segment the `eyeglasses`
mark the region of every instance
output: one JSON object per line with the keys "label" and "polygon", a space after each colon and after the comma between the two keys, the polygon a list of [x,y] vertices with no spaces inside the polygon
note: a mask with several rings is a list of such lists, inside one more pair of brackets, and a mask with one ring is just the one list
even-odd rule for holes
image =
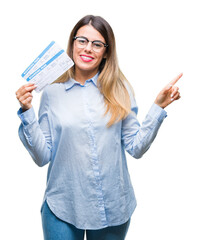
{"label": "eyeglasses", "polygon": [[88,44],[90,41],[92,44],[92,48],[95,52],[99,52],[103,50],[104,47],[108,47],[108,44],[106,44],[98,40],[92,41],[88,40],[86,37],[78,36],[80,37],[75,37],[72,39],[76,40],[76,46],[79,48],[85,48]]}

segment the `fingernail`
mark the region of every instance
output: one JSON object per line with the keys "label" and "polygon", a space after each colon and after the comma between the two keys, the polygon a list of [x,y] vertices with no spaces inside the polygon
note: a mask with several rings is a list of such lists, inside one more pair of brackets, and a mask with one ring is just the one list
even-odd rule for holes
{"label": "fingernail", "polygon": [[171,98],[173,98],[173,92],[171,95]]}

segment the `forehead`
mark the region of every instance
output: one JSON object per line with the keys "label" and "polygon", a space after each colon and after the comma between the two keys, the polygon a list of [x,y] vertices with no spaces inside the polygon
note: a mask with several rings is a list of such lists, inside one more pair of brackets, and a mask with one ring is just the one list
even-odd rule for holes
{"label": "forehead", "polygon": [[80,28],[79,29],[77,32],[76,36],[83,36],[87,38],[92,41],[97,40],[99,40],[105,42],[105,40],[102,35],[101,35],[99,31],[98,31],[92,26],[90,25],[86,25]]}

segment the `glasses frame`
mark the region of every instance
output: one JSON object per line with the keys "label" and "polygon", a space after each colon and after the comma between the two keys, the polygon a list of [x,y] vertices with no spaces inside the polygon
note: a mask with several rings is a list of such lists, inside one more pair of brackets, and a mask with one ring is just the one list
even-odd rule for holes
{"label": "glasses frame", "polygon": [[[82,38],[86,40],[88,43],[91,42],[92,44],[95,43],[102,43],[104,47],[106,47],[107,49],[108,45],[108,44],[103,43],[102,41],[98,40],[91,41],[85,37],[83,36],[77,36],[72,38],[74,39],[72,40],[77,40],[78,38]],[[82,48],[82,49],[86,47],[87,45],[83,47]],[[93,46],[92,47],[93,49]]]}

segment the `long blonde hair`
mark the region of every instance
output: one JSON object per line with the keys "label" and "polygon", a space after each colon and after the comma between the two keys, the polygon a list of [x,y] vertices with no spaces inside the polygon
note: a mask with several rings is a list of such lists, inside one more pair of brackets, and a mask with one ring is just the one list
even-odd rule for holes
{"label": "long blonde hair", "polygon": [[[85,25],[91,24],[104,38],[108,46],[106,50],[106,58],[104,58],[100,64],[99,69],[100,74],[97,81],[98,87],[103,95],[106,108],[105,115],[109,112],[111,116],[109,121],[107,125],[109,127],[113,124],[127,117],[131,110],[131,103],[129,94],[126,85],[130,86],[132,93],[133,91],[132,87],[119,68],[116,51],[116,47],[114,34],[112,29],[108,22],[101,17],[91,15],[87,15],[80,20],[74,27],[70,35],[67,50],[67,54],[73,59],[73,38],[76,36],[77,30]],[[75,64],[74,66],[57,79],[55,82],[63,82],[67,81],[71,78],[74,78],[75,72]]]}

